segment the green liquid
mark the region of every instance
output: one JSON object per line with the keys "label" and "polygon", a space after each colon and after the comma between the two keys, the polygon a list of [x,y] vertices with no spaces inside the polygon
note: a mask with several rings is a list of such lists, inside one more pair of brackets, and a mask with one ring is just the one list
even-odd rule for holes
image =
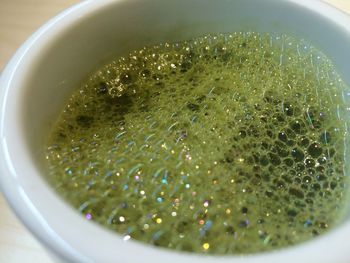
{"label": "green liquid", "polygon": [[97,71],[72,95],[51,134],[47,154],[50,181],[60,194],[89,220],[95,221],[123,235],[126,241],[130,238],[166,248],[186,251],[219,254],[254,253],[293,245],[310,239],[327,231],[344,219],[348,177],[344,174],[344,149],[346,122],[341,116],[345,108],[342,95],[345,85],[340,79],[330,61],[313,47],[302,41],[283,35],[276,36],[253,33],[236,33],[232,35],[213,35],[173,44],[163,44],[134,51]]}

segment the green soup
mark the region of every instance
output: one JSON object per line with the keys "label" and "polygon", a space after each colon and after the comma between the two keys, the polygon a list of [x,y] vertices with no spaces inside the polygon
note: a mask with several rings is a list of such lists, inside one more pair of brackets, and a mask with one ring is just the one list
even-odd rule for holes
{"label": "green soup", "polygon": [[166,43],[134,51],[99,69],[72,95],[60,116],[49,138],[47,156],[49,180],[61,195],[88,219],[97,222],[123,235],[124,240],[134,239],[167,248],[201,253],[224,254],[254,253],[293,245],[310,239],[329,230],[344,219],[348,180],[344,170],[344,156],[347,121],[344,117],[345,106],[342,95],[346,87],[336,72],[331,62],[320,52],[304,41],[287,36],[248,32],[232,34],[211,35],[177,43]]}

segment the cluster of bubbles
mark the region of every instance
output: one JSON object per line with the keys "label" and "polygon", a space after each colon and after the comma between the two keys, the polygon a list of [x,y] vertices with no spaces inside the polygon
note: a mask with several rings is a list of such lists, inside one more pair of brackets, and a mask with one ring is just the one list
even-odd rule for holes
{"label": "cluster of bubbles", "polygon": [[346,108],[343,98],[346,87],[327,58],[307,43],[287,36],[248,32],[232,34],[211,35],[184,42],[142,48],[107,65],[97,72],[70,98],[51,135],[47,152],[49,179],[57,190],[89,220],[93,220],[121,234],[125,240],[134,239],[170,249],[218,254],[251,253],[289,246],[309,239],[324,232],[341,221],[345,208],[347,178],[345,172],[345,136],[347,132]]}

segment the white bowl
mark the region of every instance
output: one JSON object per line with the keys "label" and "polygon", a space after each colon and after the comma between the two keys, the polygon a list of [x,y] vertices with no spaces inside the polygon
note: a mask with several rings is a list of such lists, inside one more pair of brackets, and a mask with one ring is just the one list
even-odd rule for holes
{"label": "white bowl", "polygon": [[314,0],[180,0],[173,1],[160,0],[101,0],[83,2],[62,13],[47,23],[26,41],[6,67],[0,80],[1,104],[0,131],[1,135],[0,181],[2,190],[11,206],[22,221],[39,239],[48,248],[64,261],[79,262],[160,262],[204,263],[209,262],[225,263],[272,262],[350,262],[350,219],[328,233],[303,244],[272,252],[243,256],[207,256],[195,254],[189,254],[152,247],[145,244],[132,241],[124,242],[120,236],[86,220],[59,197],[46,182],[42,176],[44,172],[42,156],[44,142],[51,126],[73,89],[93,70],[110,59],[130,50],[154,43],[186,39],[209,33],[253,30],[259,32],[283,32],[307,39],[329,56],[333,61],[346,82],[350,84],[350,19],[346,15],[322,2]]}

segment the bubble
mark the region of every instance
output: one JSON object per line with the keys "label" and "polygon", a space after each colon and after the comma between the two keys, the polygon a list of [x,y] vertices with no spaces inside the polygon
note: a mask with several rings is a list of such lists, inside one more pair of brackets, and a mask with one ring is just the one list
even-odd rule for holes
{"label": "bubble", "polygon": [[279,157],[278,156],[278,155],[270,153],[269,154],[269,159],[272,164],[277,166],[282,163],[281,162],[281,161]]}
{"label": "bubble", "polygon": [[285,103],[284,104],[284,111],[287,116],[293,116],[294,114],[294,112],[293,105],[287,102]]}
{"label": "bubble", "polygon": [[327,179],[325,175],[321,174],[318,174],[316,178],[317,178],[318,181],[323,181]]}
{"label": "bubble", "polygon": [[97,87],[96,90],[98,94],[102,95],[107,94],[108,90],[107,84],[104,82],[100,82]]}
{"label": "bubble", "polygon": [[308,220],[305,221],[304,226],[304,227],[308,228],[308,227],[312,226],[312,221],[308,219]]}
{"label": "bubble", "polygon": [[319,191],[321,188],[320,184],[316,183],[312,184],[312,189],[316,191]]}
{"label": "bubble", "polygon": [[299,145],[303,147],[307,147],[309,144],[309,139],[305,137],[302,137],[300,141],[299,140]]}
{"label": "bubble", "polygon": [[247,220],[243,220],[239,222],[238,227],[240,228],[244,228],[248,227],[249,223],[249,221]]}
{"label": "bubble", "polygon": [[337,186],[337,182],[332,181],[330,184],[331,189],[335,189]]}
{"label": "bubble", "polygon": [[305,159],[305,166],[308,167],[315,167],[315,161],[312,159]]}
{"label": "bubble", "polygon": [[198,111],[200,109],[199,105],[193,103],[189,103],[188,102],[187,107],[190,111]]}
{"label": "bubble", "polygon": [[233,226],[227,226],[226,229],[226,233],[229,235],[234,235],[235,234],[235,230]]}
{"label": "bubble", "polygon": [[319,157],[322,153],[323,152],[321,146],[317,143],[312,143],[308,148],[308,153],[314,158],[315,158]]}
{"label": "bubble", "polygon": [[302,190],[295,188],[290,188],[289,191],[290,194],[296,197],[301,199],[304,198],[304,194]]}
{"label": "bubble", "polygon": [[286,142],[287,142],[288,138],[286,134],[284,132],[280,132],[278,135],[278,137],[281,141]]}
{"label": "bubble", "polygon": [[318,163],[322,165],[322,164],[326,164],[327,163],[327,159],[324,155],[323,157],[321,157],[317,159]]}
{"label": "bubble", "polygon": [[269,163],[269,158],[268,160],[267,156],[261,156],[260,159],[260,164],[264,166],[267,166]]}
{"label": "bubble", "polygon": [[328,224],[324,222],[321,222],[320,221],[319,226],[321,229],[324,229],[328,228]]}
{"label": "bubble", "polygon": [[309,176],[304,176],[303,178],[303,182],[308,183],[310,183],[312,180],[313,179]]}
{"label": "bubble", "polygon": [[292,157],[293,157],[296,162],[300,162],[304,160],[305,155],[304,155],[303,151],[302,151],[298,148],[294,148],[291,152]]}
{"label": "bubble", "polygon": [[291,209],[287,211],[287,215],[291,217],[293,217],[297,216],[298,212],[295,210]]}
{"label": "bubble", "polygon": [[79,115],[76,117],[76,121],[78,125],[83,127],[85,128],[89,128],[92,124],[94,122],[94,118],[90,116],[83,115]]}
{"label": "bubble", "polygon": [[276,187],[281,189],[282,188],[286,187],[285,186],[285,183],[281,180],[276,180],[275,183]]}
{"label": "bubble", "polygon": [[124,72],[120,74],[119,79],[120,83],[125,85],[128,84],[129,84],[133,82],[132,73],[128,72]]}
{"label": "bubble", "polygon": [[141,70],[139,74],[140,74],[141,78],[146,79],[147,79],[151,76],[151,72],[150,70],[146,68],[146,69]]}
{"label": "bubble", "polygon": [[289,167],[293,166],[294,162],[291,158],[286,158],[285,160],[284,158],[284,163]]}

